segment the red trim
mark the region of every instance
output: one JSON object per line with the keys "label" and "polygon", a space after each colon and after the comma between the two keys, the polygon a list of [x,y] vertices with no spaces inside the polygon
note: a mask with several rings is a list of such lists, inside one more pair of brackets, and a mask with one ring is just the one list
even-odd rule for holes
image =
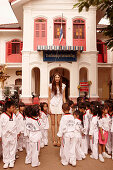
{"label": "red trim", "polygon": [[18,113],[21,114],[23,118],[25,118],[21,112]]}
{"label": "red trim", "polygon": [[1,29],[6,30],[21,30],[21,27],[17,28],[1,28],[0,26],[0,30],[3,30]]}
{"label": "red trim", "polygon": [[4,115],[5,114],[11,119],[13,119],[13,114],[12,112],[12,117],[11,117],[6,113],[4,111]]}
{"label": "red trim", "polygon": [[78,118],[77,119],[81,121],[83,121]]}
{"label": "red trim", "polygon": [[65,113],[64,115],[71,115],[71,113],[66,113],[68,114]]}
{"label": "red trim", "polygon": [[[72,26],[73,30],[72,28],[73,32],[72,37],[73,35],[72,39],[73,39],[73,46],[83,46],[84,47],[84,51],[86,51],[86,24],[84,19],[80,18],[75,18],[77,19],[73,19]],[[74,39],[73,36],[74,38],[74,25],[84,25],[84,39]],[[75,21],[78,20],[85,22],[83,23],[78,23],[74,24],[74,20]]]}
{"label": "red trim", "polygon": [[95,117],[97,117],[97,115],[92,116]]}

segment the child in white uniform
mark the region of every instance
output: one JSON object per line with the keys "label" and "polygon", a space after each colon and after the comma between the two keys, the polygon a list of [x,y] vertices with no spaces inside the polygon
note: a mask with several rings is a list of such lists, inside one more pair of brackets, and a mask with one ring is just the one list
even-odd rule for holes
{"label": "child in white uniform", "polygon": [[111,156],[106,153],[105,150],[105,146],[107,142],[108,138],[109,126],[109,118],[107,116],[108,110],[105,106],[101,106],[101,113],[100,118],[98,122],[99,122],[99,160],[102,162],[104,162],[104,157],[107,158],[111,158]]}
{"label": "child in white uniform", "polygon": [[68,165],[69,162],[72,166],[74,166],[76,165],[75,145],[75,127],[73,114],[72,116],[69,112],[70,108],[68,104],[69,103],[64,103],[62,107],[64,114],[61,119],[58,133],[57,134],[58,137],[62,138],[61,146],[60,150],[61,162],[63,165]]}
{"label": "child in white uniform", "polygon": [[84,136],[82,136],[82,150],[86,156],[88,153],[88,138],[87,140],[88,136],[88,125],[89,127],[88,115],[87,115],[85,110],[86,106],[85,108],[85,103],[81,103],[77,106],[79,107],[79,111],[83,114],[83,127],[84,129],[83,130]]}
{"label": "child in white uniform", "polygon": [[92,107],[94,108],[91,108],[91,111],[93,115],[92,120],[90,124],[90,128],[89,133],[92,144],[91,151],[92,149],[92,154],[90,156],[91,158],[98,159],[98,119],[97,115],[98,111],[96,107]]}
{"label": "child in white uniform", "polygon": [[73,116],[74,114],[75,122],[75,146],[76,160],[80,160],[85,159],[85,155],[83,151],[82,150],[81,145],[82,147],[82,142],[83,128],[82,121],[83,117],[82,119],[80,118],[84,116],[83,115],[82,116],[78,110],[76,110],[75,112],[74,110]]}
{"label": "child in white uniform", "polygon": [[40,107],[38,105],[34,105],[36,106],[33,106],[31,116],[30,118],[26,118],[26,131],[30,132],[26,134],[30,135],[28,136],[29,138],[29,152],[27,152],[27,155],[25,160],[25,164],[27,164],[31,163],[31,166],[34,167],[39,166],[40,164],[38,157],[39,156],[40,146],[40,141],[42,137],[41,130],[41,125],[39,120],[40,114]]}
{"label": "child in white uniform", "polygon": [[18,139],[17,144],[18,146],[17,147],[19,151],[23,151],[23,146],[25,146],[25,139],[24,135],[25,121],[25,113],[24,112],[25,108],[25,104],[22,102],[20,102],[19,105],[19,112],[17,116],[17,125],[18,131],[20,135]]}
{"label": "child in white uniform", "polygon": [[113,133],[111,132],[112,122],[113,108],[113,104],[110,103],[108,106],[109,112],[108,110],[109,114],[108,112],[107,116],[109,120],[109,126],[108,139],[106,146],[106,148],[108,152],[108,154],[109,154],[113,153]]}
{"label": "child in white uniform", "polygon": [[14,167],[15,157],[16,150],[17,144],[17,134],[16,117],[14,113],[13,114],[14,108],[14,103],[11,101],[7,101],[5,104],[5,112],[1,114],[0,125],[1,132],[0,130],[0,136],[2,139],[3,155],[3,160],[4,164],[3,168]]}
{"label": "child in white uniform", "polygon": [[48,131],[49,127],[48,112],[48,104],[44,102],[40,104],[41,110],[40,116],[41,120],[41,124],[43,124],[43,129],[41,130],[42,134],[41,146],[44,147],[44,145],[47,146],[48,144]]}

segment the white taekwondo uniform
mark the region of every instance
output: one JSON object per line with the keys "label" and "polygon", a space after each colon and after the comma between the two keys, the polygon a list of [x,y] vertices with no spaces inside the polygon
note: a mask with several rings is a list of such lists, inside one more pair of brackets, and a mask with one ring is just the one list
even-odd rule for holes
{"label": "white taekwondo uniform", "polygon": [[25,122],[26,119],[20,111],[17,116],[17,127],[18,131],[20,134],[20,135],[17,141],[17,149],[19,149],[21,151],[24,145],[25,149],[26,147],[26,140],[24,136]]}
{"label": "white taekwondo uniform", "polygon": [[40,141],[42,137],[41,130],[41,125],[38,117],[36,118],[26,118],[26,131],[28,135],[29,139],[29,150],[27,150],[27,155],[25,161],[26,164],[31,163],[32,168],[33,167],[41,165],[40,164],[38,157],[39,156],[40,146]]}
{"label": "white taekwondo uniform", "polygon": [[85,158],[85,156],[84,152],[83,152],[81,147],[82,145],[82,139],[83,127],[80,119],[76,118],[75,121],[75,146],[76,158],[77,160],[81,160]]}
{"label": "white taekwondo uniform", "polygon": [[41,147],[44,147],[44,145],[48,145],[48,133],[49,125],[48,114],[45,114],[42,110],[41,112],[41,116],[40,114],[41,118],[40,120],[42,127],[42,131],[41,129],[42,136],[41,143]]}
{"label": "white taekwondo uniform", "polygon": [[63,165],[68,165],[68,163],[73,164],[71,165],[76,164],[75,146],[75,131],[74,133],[75,129],[74,119],[73,114],[72,116],[69,112],[69,114],[64,114],[61,119],[58,134],[57,132],[57,136],[62,138],[61,146],[60,151],[61,161]]}
{"label": "white taekwondo uniform", "polygon": [[1,127],[0,128],[1,130],[0,137],[2,137],[2,141],[3,153],[3,162],[8,164],[10,163],[14,163],[15,159],[15,156],[17,144],[17,132],[16,119],[16,115],[13,113],[11,117],[7,114],[6,113],[2,113],[1,115],[0,124]]}
{"label": "white taekwondo uniform", "polygon": [[92,158],[97,159],[98,159],[98,135],[99,131],[98,124],[98,117],[97,116],[93,116],[92,120],[90,124],[90,128],[89,135],[93,136],[92,137],[92,141],[91,139],[92,145],[92,149],[91,147],[92,153]]}
{"label": "white taekwondo uniform", "polygon": [[84,136],[82,136],[82,151],[85,152],[83,153],[87,155],[88,153],[88,137],[89,133],[88,135],[89,123],[88,115],[86,112],[83,116],[83,123],[84,131],[83,129]]}

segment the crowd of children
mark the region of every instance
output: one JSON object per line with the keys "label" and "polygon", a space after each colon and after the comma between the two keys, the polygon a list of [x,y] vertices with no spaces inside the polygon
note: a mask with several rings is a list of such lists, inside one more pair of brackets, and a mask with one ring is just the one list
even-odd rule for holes
{"label": "crowd of children", "polygon": [[46,103],[41,103],[40,105],[36,105],[30,106],[25,107],[25,104],[21,102],[19,105],[19,111],[17,111],[15,106],[13,102],[8,100],[5,104],[4,110],[2,114],[0,116],[0,141],[3,141],[0,143],[2,148],[1,150],[3,158],[4,165],[3,166],[4,169],[9,168],[7,167],[13,168],[16,160],[19,156],[18,155],[18,151],[23,151],[23,147],[24,148],[26,149],[26,153],[25,164],[29,164],[33,167],[39,166],[40,164],[38,157],[39,156],[40,148],[48,145],[48,130],[49,126],[48,119],[48,104]]}
{"label": "crowd of children", "polygon": [[112,158],[113,160],[113,105],[112,101],[105,101],[104,105],[96,101],[89,102],[88,99],[85,102],[82,97],[78,102],[79,103],[75,104],[71,101],[64,103],[62,107],[64,114],[61,119],[59,129],[57,136],[61,138],[61,146],[60,151],[61,163],[64,165],[72,164],[70,165],[74,166],[76,165],[76,160],[80,160],[85,159],[87,154],[90,153],[90,158],[94,159],[98,159],[102,162],[104,162],[104,158]]}
{"label": "crowd of children", "polygon": [[[75,105],[73,101],[66,102],[62,106],[63,113],[60,123],[59,130],[57,135],[61,140],[60,153],[61,161],[62,165],[66,165],[71,164],[72,166],[76,166],[76,160],[81,160],[85,159],[88,153],[90,153],[90,158],[94,159],[98,159],[102,162],[104,162],[104,158],[113,158],[113,105],[112,101],[106,101],[103,105],[96,101],[90,102],[89,103],[88,98],[86,102],[81,98]],[[15,162],[18,157],[18,151],[23,151],[24,147],[26,151],[25,164],[31,164],[32,168],[40,165],[39,157],[40,149],[48,145],[48,131],[49,127],[48,112],[48,104],[44,102],[39,105],[35,105],[31,106],[32,105],[25,106],[25,104],[21,102],[19,104],[19,110],[17,111],[16,107],[12,101],[7,101],[5,104],[4,110],[0,117],[0,154],[2,154],[4,163],[3,168],[14,167]]]}

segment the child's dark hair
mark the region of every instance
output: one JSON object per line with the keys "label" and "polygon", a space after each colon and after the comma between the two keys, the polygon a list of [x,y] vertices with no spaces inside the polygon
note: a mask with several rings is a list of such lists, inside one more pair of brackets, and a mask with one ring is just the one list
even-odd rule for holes
{"label": "child's dark hair", "polygon": [[8,108],[12,107],[10,106],[15,106],[15,105],[13,101],[7,101],[4,106],[4,109],[2,109],[6,112]]}
{"label": "child's dark hair", "polygon": [[64,103],[62,106],[63,111],[69,111],[70,109],[70,107],[68,103]]}
{"label": "child's dark hair", "polygon": [[25,104],[22,102],[20,102],[19,105],[19,110],[20,108],[21,107],[25,107]]}
{"label": "child's dark hair", "polygon": [[73,112],[73,115],[77,115],[76,116],[80,115],[80,114],[79,110],[77,110]]}
{"label": "child's dark hair", "polygon": [[40,106],[38,105],[33,105],[32,110],[31,116],[34,117],[40,116]]}
{"label": "child's dark hair", "polygon": [[78,108],[83,109],[85,109],[86,108],[85,103],[79,103],[78,106]]}
{"label": "child's dark hair", "polygon": [[74,104],[75,103],[71,100],[68,100],[69,107],[70,106]]}
{"label": "child's dark hair", "polygon": [[91,110],[90,108],[92,115],[93,113],[93,117],[94,116],[98,115],[99,110],[98,109],[96,106],[92,106],[94,107],[91,107]]}
{"label": "child's dark hair", "polygon": [[31,117],[32,110],[32,106],[30,105],[29,105],[25,107],[25,114],[27,117]]}
{"label": "child's dark hair", "polygon": [[104,105],[103,103],[100,107],[98,116],[100,117],[98,118],[102,118],[103,110],[108,109],[108,106]]}
{"label": "child's dark hair", "polygon": [[42,102],[41,104],[40,102],[41,111],[44,111],[43,107],[44,109],[44,105],[47,105],[48,108],[48,104],[46,102]]}
{"label": "child's dark hair", "polygon": [[85,105],[89,110],[90,108],[90,102],[86,101],[85,104]]}

